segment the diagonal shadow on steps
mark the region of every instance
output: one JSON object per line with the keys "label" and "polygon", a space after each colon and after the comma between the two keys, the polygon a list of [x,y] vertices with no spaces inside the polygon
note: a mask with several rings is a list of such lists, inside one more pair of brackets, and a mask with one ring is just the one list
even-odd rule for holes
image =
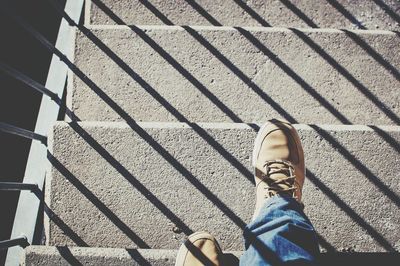
{"label": "diagonal shadow on steps", "polygon": [[324,248],[326,252],[336,252],[336,249],[322,236],[317,232],[316,232],[319,245],[323,248]]}
{"label": "diagonal shadow on steps", "polygon": [[375,3],[377,5],[387,14],[394,20],[398,23],[400,24],[400,15],[395,11],[391,10],[393,9],[381,0],[373,0]]}
{"label": "diagonal shadow on steps", "polygon": [[362,26],[362,22],[361,22],[354,16],[341,4],[336,0],[325,0],[338,11],[347,19],[353,24],[357,26],[360,29],[367,29],[363,24]]}
{"label": "diagonal shadow on steps", "polygon": [[[218,100],[212,100],[215,96],[202,84],[159,45],[153,40],[141,29],[135,26],[128,26],[137,34],[161,56],[169,63],[207,97],[231,118],[233,122],[243,122],[226,107],[223,103]],[[295,124],[297,121],[259,87],[247,76],[215,48],[203,38],[195,31],[188,26],[182,26],[185,29],[211,52],[234,73],[268,104],[274,108],[279,113],[288,121]],[[99,0],[91,0],[116,23],[122,25],[126,25],[126,23],[104,4]],[[202,13],[208,18],[213,17],[202,8]],[[124,70],[128,68],[129,70],[130,66],[125,66]],[[184,120],[178,120],[182,122],[187,122]],[[245,4],[239,0],[237,1],[243,4]],[[161,12],[157,10],[157,14]]]}
{"label": "diagonal shadow on steps", "polygon": [[126,249],[127,252],[133,260],[139,264],[139,265],[144,266],[151,266],[150,262],[143,257],[136,249]]}
{"label": "diagonal shadow on steps", "polygon": [[[137,124],[135,120],[128,115],[125,111],[106,94],[90,79],[66,57],[61,54],[53,45],[51,50],[69,67],[71,71],[96,93],[104,101],[126,121],[128,125],[158,153],[187,179],[191,183],[240,228],[244,229],[247,224],[231,210],[216,196],[209,190],[164,148],[142,128]],[[126,178],[132,175],[98,143],[85,132],[76,122],[69,123],[77,133],[84,139],[117,170],[121,173],[126,175]],[[187,227],[176,219],[175,220],[178,226],[182,226],[182,230],[187,234],[193,232],[189,229],[184,229]],[[158,205],[164,206],[154,195],[148,194],[144,196],[150,197],[156,201],[155,207],[159,207]],[[140,189],[147,191],[147,189],[134,178],[134,183],[138,185]],[[70,18],[70,17],[62,11],[61,12],[67,20],[76,25]],[[167,208],[160,210],[164,213],[171,213]],[[56,5],[57,11],[61,10]],[[198,126],[193,128],[200,128]]]}
{"label": "diagonal shadow on steps", "polygon": [[[267,27],[272,27],[268,22],[246,3],[241,0],[233,0],[236,4],[255,20],[262,26]],[[199,4],[194,0],[184,0],[195,10],[208,21],[211,25],[216,26],[223,26],[219,21],[212,16]],[[152,4],[147,0],[139,0],[141,4],[142,4],[166,25],[175,25],[170,19],[161,12]],[[104,3],[103,3],[98,0],[92,0],[97,6],[101,5],[107,8]],[[109,12],[113,13],[111,10],[105,14],[109,15],[113,20],[113,16],[110,16]],[[116,23],[118,24],[127,25],[124,23]]]}
{"label": "diagonal shadow on steps", "polygon": [[[353,155],[329,133],[323,129],[315,125],[308,125],[312,128],[331,145],[348,161],[373,184],[382,191],[382,193],[390,199],[394,204],[400,208],[400,197],[391,189],[386,185],[377,177],[360,161]],[[376,129],[375,127],[375,131],[380,131]]]}
{"label": "diagonal shadow on steps", "polygon": [[358,35],[353,32],[346,30],[343,29],[342,31],[358,45],[365,51],[377,62],[382,66],[394,77],[399,81],[400,81],[400,73],[396,67],[391,64],[384,58],[372,47],[365,41],[361,39]]}
{"label": "diagonal shadow on steps", "polygon": [[[96,196],[74,175],[56,158],[52,154],[48,152],[47,156],[49,161],[54,168],[64,177],[77,189],[95,206],[127,236],[134,243],[139,247],[144,248],[149,248],[151,247],[147,244],[127,225],[110,209]],[[140,192],[164,213],[167,217],[171,217],[171,213],[168,208],[158,201],[158,200],[153,194],[153,197],[157,199],[156,203],[150,199],[152,194],[147,190],[143,189],[143,185],[139,184],[133,184]],[[190,232],[192,231],[182,223],[178,217],[172,217],[176,219],[171,220],[177,223],[181,226],[183,231]],[[74,123],[69,124],[74,128]],[[71,235],[76,237],[76,232]],[[78,133],[83,134],[80,130]],[[165,208],[168,212],[163,211]],[[67,231],[67,233],[71,233],[71,231]],[[70,237],[70,234],[67,235]]]}
{"label": "diagonal shadow on steps", "polygon": [[[67,246],[56,246],[57,251],[64,260],[71,265],[76,266],[80,266],[87,265],[88,263],[87,258],[78,255],[80,253],[71,252],[71,248]],[[126,251],[135,262],[142,266],[151,266],[151,265],[148,260],[145,259],[137,250],[138,249],[126,249]],[[79,256],[79,260],[76,256],[77,255]]]}
{"label": "diagonal shadow on steps", "polygon": [[400,118],[384,103],[380,100],[364,85],[359,81],[347,70],[341,65],[321,47],[317,44],[309,37],[305,34],[297,29],[291,28],[291,31],[297,35],[305,43],[322,57],[327,62],[352,84],[369,100],[379,109],[391,120],[398,125],[400,125]]}
{"label": "diagonal shadow on steps", "polygon": [[184,0],[194,9],[210,23],[211,25],[216,26],[223,26],[221,23],[210,14],[200,5],[194,0]]}
{"label": "diagonal shadow on steps", "polygon": [[[243,121],[230,110],[213,95],[206,87],[185,69],[170,55],[144,32],[144,31],[135,26],[128,26],[137,34],[151,47],[180,73],[188,80],[218,107],[231,118],[233,122],[241,123]],[[211,52],[244,82],[251,87],[254,92],[262,99],[271,106],[288,121],[292,123],[298,122],[277,103],[270,97],[249,78],[215,48],[210,45],[205,46]],[[102,42],[96,37],[97,40],[91,40],[96,44],[128,74],[132,76],[133,70],[121,59],[107,47],[99,46]],[[99,0],[92,0],[95,4],[113,20],[116,24],[126,25],[122,19],[121,19],[114,13],[103,3]],[[171,106],[171,104],[164,101],[160,103],[164,106]],[[190,122],[186,119],[181,117],[177,121],[184,122]],[[151,85],[147,84],[141,86],[145,89]],[[156,93],[152,91],[151,95],[155,97]],[[183,27],[187,30],[191,28],[187,26]],[[177,111],[173,111],[173,115],[177,114]],[[194,31],[190,31],[189,33],[194,33]],[[144,82],[139,82],[140,84]]]}
{"label": "diagonal shadow on steps", "polygon": [[69,247],[67,246],[56,246],[56,248],[58,252],[64,260],[70,264],[70,265],[79,266],[83,266],[83,265],[72,253]]}
{"label": "diagonal shadow on steps", "polygon": [[[207,88],[207,87],[196,78],[152,39],[142,30],[135,26],[127,26],[141,38],[156,52],[187,80],[197,89],[202,93],[214,104],[234,122],[243,122],[239,117],[222,102],[211,92]],[[83,26],[78,25],[79,30],[83,33],[107,55],[129,75],[135,79],[143,88],[152,87],[141,78],[140,82],[134,78],[139,75],[115,53],[90,31],[90,30]],[[112,19],[115,23],[125,25],[124,21],[114,13],[103,3],[99,0],[92,0],[96,5]],[[162,105],[176,110],[171,112],[174,116],[178,116],[178,111],[169,103],[165,100],[163,100]],[[178,121],[183,122],[187,119],[181,116],[177,117]],[[149,95],[154,95],[155,90]],[[163,97],[161,95],[157,98]]]}
{"label": "diagonal shadow on steps", "polygon": [[[244,36],[277,65],[289,76],[294,80],[332,114],[340,121],[344,124],[352,124],[349,120],[328,102],[320,95],[305,81],[286,64],[275,54],[270,50],[263,44],[253,35],[248,31],[242,28],[236,27],[242,34]],[[396,149],[399,150],[398,148],[399,144],[392,138],[386,133],[378,128],[374,127],[375,131],[389,144]],[[378,103],[381,102],[372,95],[371,97],[373,102],[382,110],[387,110]],[[393,119],[394,120],[398,119],[396,114],[390,111],[386,111]],[[371,56],[378,60],[379,54],[372,55],[373,53],[371,50]],[[379,59],[380,64],[385,64],[385,60],[383,58]],[[391,66],[385,66],[390,69],[395,68]],[[320,47],[320,49],[321,54],[325,53]],[[217,57],[218,51],[214,52]],[[295,121],[291,123],[298,123],[298,121]],[[367,91],[366,95],[370,95]],[[294,30],[298,32],[299,30],[291,29]]]}
{"label": "diagonal shadow on steps", "polygon": [[[65,58],[60,58],[64,61],[65,61]],[[76,67],[75,70],[76,72]],[[66,63],[67,63],[67,62],[66,61]],[[70,67],[71,67],[71,66],[70,65]]]}
{"label": "diagonal shadow on steps", "polygon": [[77,246],[84,247],[88,247],[89,245],[78,235],[54,212],[45,202],[43,203],[44,207],[44,211],[50,220],[66,234]]}
{"label": "diagonal shadow on steps", "polygon": [[296,15],[308,25],[309,27],[314,28],[319,28],[318,26],[295,5],[289,0],[281,0],[279,1],[283,4]]}
{"label": "diagonal shadow on steps", "polygon": [[[351,124],[351,122],[338,111],[313,88],[287,65],[248,31],[240,27],[234,27],[254,45],[266,55],[288,75],[300,85],[315,99],[344,124]],[[227,58],[213,46],[203,37],[197,32],[189,26],[182,26],[185,30],[209,51],[225,65],[229,69],[234,73],[266,102],[270,105],[287,120],[292,123],[298,123],[295,119],[282,108],[272,99],[248,77]],[[103,4],[101,4],[103,11],[109,15],[116,23],[124,25],[126,24],[119,18],[107,7]],[[213,17],[202,8],[201,13],[205,18]],[[160,47],[153,41],[151,46],[157,51]],[[286,5],[291,6],[286,0],[280,0],[286,3]],[[148,40],[151,37],[145,36]],[[100,0],[93,0],[97,2]]]}
{"label": "diagonal shadow on steps", "polygon": [[[306,177],[337,205],[341,209],[354,221],[368,232],[371,237],[377,241],[382,247],[391,252],[396,252],[396,250],[385,237],[384,237],[358,214],[347,204],[331,190],[312,172],[308,169],[306,169]],[[380,180],[366,167],[342,145],[326,131],[315,125],[308,125],[313,129],[323,138],[346,159],[374,184],[383,192],[383,194],[393,201],[398,206],[400,206],[400,200],[398,196]],[[325,247],[328,251],[332,251],[333,247],[320,236],[318,236],[321,246]]]}
{"label": "diagonal shadow on steps", "polygon": [[[178,121],[187,123],[210,145],[217,151],[250,182],[254,183],[253,174],[210,135],[198,125],[192,123],[174,107],[148,83],[142,78],[107,46],[93,34],[90,30],[85,27],[80,25],[76,25],[81,31],[122,69],[156,100],[174,116]],[[162,50],[160,53],[181,72],[189,76],[188,80],[192,81],[194,85],[235,122],[244,122],[238,117],[216,97],[203,85],[197,80],[180,65],[172,57]],[[85,78],[84,82],[91,88],[98,87],[79,70],[71,62],[69,66],[75,69],[75,74],[82,79]],[[133,120],[126,112],[115,103],[115,106],[118,114],[126,121]],[[145,34],[141,29],[136,28],[141,35]],[[62,13],[67,18],[68,14]],[[108,96],[105,97],[111,100]],[[92,0],[97,2],[99,0]],[[153,40],[150,41],[155,44]]]}
{"label": "diagonal shadow on steps", "polygon": [[392,147],[394,151],[400,154],[400,143],[397,141],[386,132],[377,126],[373,125],[369,125],[368,127],[369,127],[374,131],[386,142]]}
{"label": "diagonal shadow on steps", "polygon": [[382,236],[379,232],[368,223],[348,205],[342,200],[329,188],[312,172],[307,168],[306,173],[307,179],[309,180],[316,186],[330,199],[342,210],[354,221],[361,227],[367,231],[370,236],[386,250],[390,252],[396,252],[396,249],[391,245],[389,241]]}
{"label": "diagonal shadow on steps", "polygon": [[[140,136],[177,170],[192,184],[203,194],[219,209],[241,229],[247,240],[255,246],[266,259],[276,264],[280,264],[280,260],[273,251],[270,250],[259,238],[246,228],[246,223],[230,209],[216,196],[210,191],[199,181],[182,165],[144,130],[127,114],[114,102],[92,81],[71,62],[65,57],[61,57],[62,61],[67,64],[71,71],[81,79],[93,90],[113,109],[123,118],[124,118],[130,127]],[[117,161],[99,144],[93,139],[89,143],[96,151],[107,160],[109,160],[117,165],[122,167],[122,169],[116,169],[116,170],[130,173]],[[81,137],[87,141],[88,133],[83,130],[76,122],[73,122],[69,125],[81,128],[77,132]],[[192,231],[185,231],[185,228],[181,228],[187,235],[192,233]],[[178,227],[186,225],[179,223],[175,223]],[[144,187],[139,182],[139,188]],[[74,115],[70,118],[76,118]],[[71,113],[70,109],[67,114]],[[91,145],[95,144],[95,148]],[[144,196],[152,196],[148,194]],[[166,212],[170,212],[168,208]],[[164,214],[165,210],[161,210]],[[154,205],[158,208],[160,206]],[[114,164],[111,165],[115,168]]]}
{"label": "diagonal shadow on steps", "polygon": [[[244,237],[257,248],[266,259],[276,264],[280,264],[280,260],[273,251],[270,250],[259,238],[246,228],[246,223],[238,216],[224,203],[204,185],[188,170],[163,147],[132,119],[130,118],[127,122],[129,126],[159,154],[204,195],[211,202],[243,231]],[[73,122],[69,125],[93,148],[105,159],[119,172],[126,178],[127,178],[126,174],[132,176],[126,168],[125,168],[114,158],[95,140],[82,128],[76,123]],[[106,102],[114,109],[114,104],[110,98]],[[187,232],[184,227],[180,229],[187,235],[191,234],[193,232]],[[183,224],[176,221],[177,220],[172,220],[179,228]],[[144,186],[135,182],[134,186],[140,188]],[[152,203],[159,209],[158,203]],[[121,117],[125,117],[127,114],[124,115],[120,113]],[[132,182],[128,178],[128,182]],[[148,194],[144,193],[143,194],[148,196]],[[117,107],[118,110],[121,107]]]}
{"label": "diagonal shadow on steps", "polygon": [[261,16],[255,11],[246,4],[248,3],[245,3],[241,0],[232,0],[240,7],[254,19],[262,26],[265,27],[271,27],[271,25]]}
{"label": "diagonal shadow on steps", "polygon": [[292,123],[296,123],[297,122],[293,116],[292,116],[285,110],[276,102],[262,90],[259,86],[255,84],[253,80],[237,67],[226,57],[220,52],[210,43],[195,30],[188,26],[182,26],[187,32],[201,44],[229,69],[248,86],[262,99],[280,114],[288,121]]}
{"label": "diagonal shadow on steps", "polygon": [[[241,34],[257,48],[273,62],[278,66],[290,77],[297,83],[311,96],[316,100],[323,106],[343,124],[351,124],[351,122],[343,115],[332,105],[324,98],[310,85],[275,54],[262,43],[249,31],[243,28],[235,27]],[[297,121],[288,121],[292,123],[297,123]]]}
{"label": "diagonal shadow on steps", "polygon": [[[173,25],[175,24],[171,21],[161,12],[152,4],[147,0],[139,0],[139,2],[143,5],[166,25]],[[99,2],[95,0],[93,0],[91,1],[97,5],[98,5]],[[105,5],[102,3],[101,3],[101,4]]]}

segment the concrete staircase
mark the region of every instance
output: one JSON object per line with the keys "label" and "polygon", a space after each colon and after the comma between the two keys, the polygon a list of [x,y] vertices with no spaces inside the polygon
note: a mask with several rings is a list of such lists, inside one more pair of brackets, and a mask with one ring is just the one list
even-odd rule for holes
{"label": "concrete staircase", "polygon": [[175,255],[183,239],[194,231],[205,230],[215,235],[226,252],[227,265],[236,265],[243,248],[241,234],[253,211],[254,191],[250,158],[254,138],[260,125],[269,118],[282,118],[294,123],[300,134],[306,155],[307,177],[304,189],[305,211],[317,229],[325,264],[345,264],[378,261],[388,265],[396,252],[400,252],[400,92],[399,88],[400,72],[399,2],[387,0],[350,1],[344,0],[311,1],[283,0],[226,1],[222,0],[153,0],[93,0],[86,3],[85,24],[77,32],[74,65],[68,84],[66,121],[56,123],[49,137],[49,174],[46,181],[45,222],[46,245],[27,247],[23,264],[31,265],[174,265]]}

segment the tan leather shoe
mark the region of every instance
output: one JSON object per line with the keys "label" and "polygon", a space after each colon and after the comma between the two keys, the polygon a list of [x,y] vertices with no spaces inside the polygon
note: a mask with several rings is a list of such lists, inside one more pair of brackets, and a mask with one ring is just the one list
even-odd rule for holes
{"label": "tan leather shoe", "polygon": [[259,213],[266,199],[278,194],[292,196],[301,203],[302,192],[305,176],[305,170],[304,155],[300,139],[294,127],[287,122],[274,119],[269,121],[261,127],[256,138],[253,154],[253,165],[255,169],[256,199],[256,205],[253,220]]}
{"label": "tan leather shoe", "polygon": [[220,260],[222,259],[222,251],[218,244],[216,240],[213,236],[206,232],[196,232],[189,236],[187,240],[182,244],[178,252],[176,261],[175,266],[200,266],[205,265],[216,266],[220,266],[221,264]]}

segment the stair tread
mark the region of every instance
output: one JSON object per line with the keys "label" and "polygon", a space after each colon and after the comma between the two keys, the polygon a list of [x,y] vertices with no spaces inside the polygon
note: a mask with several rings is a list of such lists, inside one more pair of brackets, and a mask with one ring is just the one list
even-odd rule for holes
{"label": "stair tread", "polygon": [[126,0],[118,1],[108,0],[96,1],[91,4],[88,0],[88,9],[87,23],[98,24],[166,24],[189,25],[216,25],[239,26],[269,26],[335,28],[363,28],[372,29],[381,28],[399,30],[399,19],[396,10],[400,9],[400,4],[394,0],[388,1],[341,1],[276,1],[272,0],[254,1],[241,1],[209,0],[196,1],[180,0],[170,1],[158,0],[154,1]]}
{"label": "stair tread", "polygon": [[[217,236],[224,250],[243,250],[241,229],[251,218],[254,202],[250,158],[256,126],[236,123],[211,123],[199,124],[167,123],[137,123],[86,122],[69,124],[61,122],[56,124],[49,140],[52,169],[46,188],[46,202],[50,209],[50,221],[46,228],[48,245],[81,245],[112,247],[127,247],[178,248],[182,239],[193,231],[207,230]],[[382,252],[398,250],[399,228],[399,180],[397,176],[400,167],[398,152],[400,137],[400,127],[392,126],[381,127],[367,126],[320,126],[296,125],[303,142],[308,172],[304,192],[305,210],[321,236],[320,246],[326,250],[350,249],[355,251]]]}
{"label": "stair tread", "polygon": [[133,117],[138,121],[254,122],[261,121],[266,117],[280,117],[295,123],[348,124],[400,124],[400,95],[398,91],[400,60],[400,39],[394,32],[380,31],[347,31],[320,29],[255,28],[237,29],[226,27],[201,27],[185,28],[173,26],[116,27],[112,26],[102,27],[97,26],[90,29],[95,36],[88,38],[82,33],[78,33],[76,43],[75,64],[88,78],[84,81],[75,76],[69,91],[69,107],[81,120],[98,121],[113,121]]}
{"label": "stair tread", "polygon": [[[157,266],[174,265],[176,257],[177,250],[132,249],[100,248],[76,247],[33,246],[26,247],[24,259],[23,260],[25,266],[40,266],[51,265],[55,266],[66,265],[78,265],[82,264],[86,266],[95,265],[142,265],[153,265]],[[320,257],[320,263],[323,265],[350,265],[377,264],[381,263],[390,266],[395,266],[399,259],[399,254],[391,253],[384,254],[380,253],[323,253]],[[224,251],[224,265],[234,266],[239,264],[238,261],[242,252],[230,252]]]}

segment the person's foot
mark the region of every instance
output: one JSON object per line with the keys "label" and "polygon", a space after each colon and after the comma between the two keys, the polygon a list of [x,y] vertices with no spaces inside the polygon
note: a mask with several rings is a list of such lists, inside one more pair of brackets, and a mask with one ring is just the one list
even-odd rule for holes
{"label": "person's foot", "polygon": [[261,127],[256,138],[253,154],[253,165],[255,169],[256,201],[256,205],[253,220],[257,217],[266,199],[276,195],[284,195],[294,197],[297,201],[301,203],[302,191],[305,175],[304,155],[300,139],[295,129],[290,123],[274,119],[269,121]]}
{"label": "person's foot", "polygon": [[220,266],[222,257],[222,251],[218,244],[216,240],[213,236],[206,232],[196,232],[189,236],[187,240],[182,244],[178,252],[176,261],[175,266],[202,266],[200,265]]}

